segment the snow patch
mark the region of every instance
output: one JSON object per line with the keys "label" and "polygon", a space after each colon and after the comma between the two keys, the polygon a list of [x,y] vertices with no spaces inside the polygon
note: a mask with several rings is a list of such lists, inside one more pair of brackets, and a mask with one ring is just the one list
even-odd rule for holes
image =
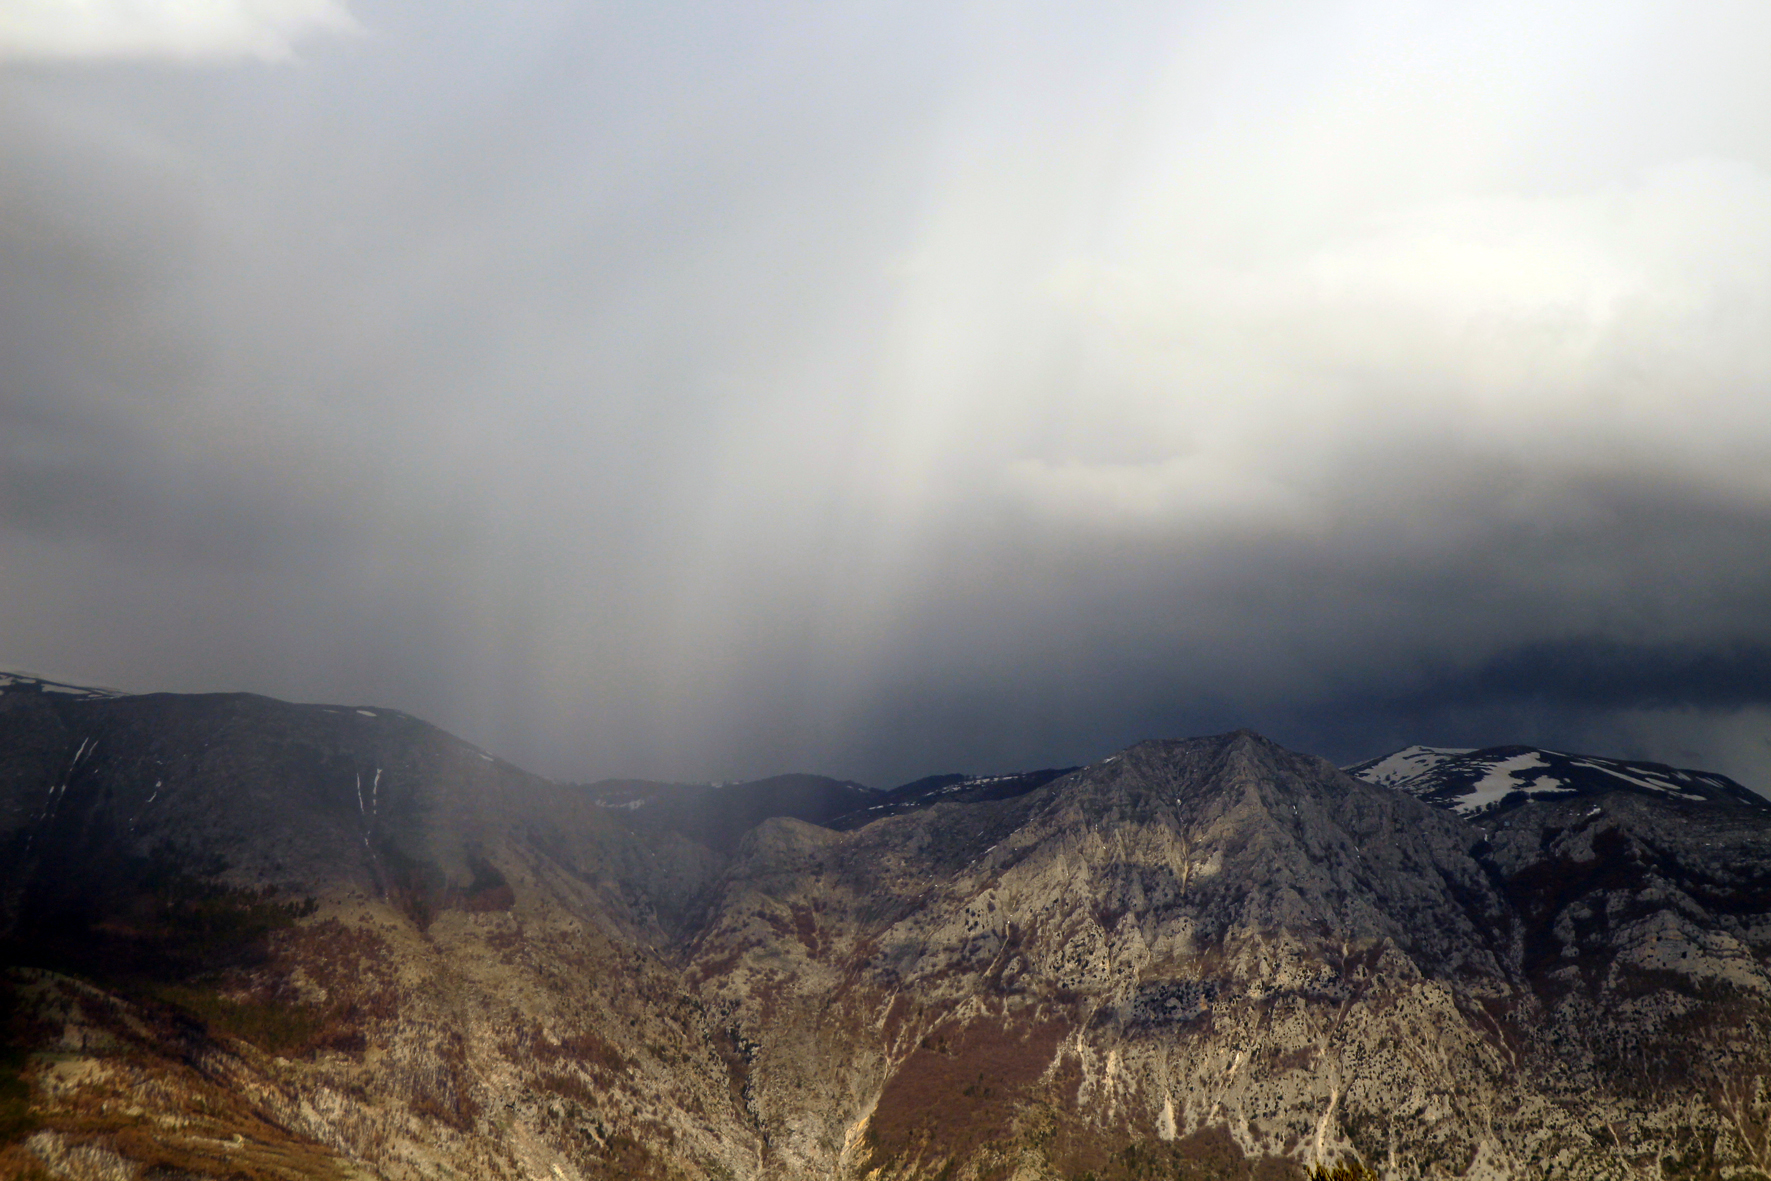
{"label": "snow patch", "polygon": [[1540,756],[1540,752],[1533,750],[1495,763],[1487,771],[1453,806],[1457,812],[1467,814],[1482,810],[1516,792],[1535,794],[1552,791],[1566,790],[1566,785],[1561,781],[1548,776],[1536,776],[1529,785],[1520,782],[1517,777],[1520,773],[1537,769],[1547,769],[1549,765]]}
{"label": "snow patch", "polygon": [[1473,748],[1438,748],[1416,744],[1366,764],[1359,764],[1347,770],[1365,780],[1382,786],[1396,787],[1415,778],[1452,758],[1472,752]]}

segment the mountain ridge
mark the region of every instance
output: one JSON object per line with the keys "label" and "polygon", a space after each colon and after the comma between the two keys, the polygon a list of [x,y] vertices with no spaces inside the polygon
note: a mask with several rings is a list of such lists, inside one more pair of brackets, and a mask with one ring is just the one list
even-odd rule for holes
{"label": "mountain ridge", "polygon": [[1249,732],[1139,743],[1081,769],[912,783],[886,815],[770,818],[712,844],[675,822],[646,827],[590,789],[532,777],[416,719],[363,707],[294,706],[254,696],[92,698],[0,689],[0,917],[31,1125],[0,1151],[0,1166],[71,1178],[512,1177],[1036,1181],[1302,1177],[1308,1166],[1356,1157],[1387,1178],[1757,1177],[1771,1172],[1771,816],[1740,801],[1622,788],[1601,795],[1541,792],[1471,813],[1368,781]]}

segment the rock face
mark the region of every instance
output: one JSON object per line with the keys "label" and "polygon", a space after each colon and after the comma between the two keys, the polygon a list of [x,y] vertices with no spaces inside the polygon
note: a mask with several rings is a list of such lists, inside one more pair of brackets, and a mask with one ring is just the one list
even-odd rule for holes
{"label": "rock face", "polygon": [[240,697],[80,697],[25,685],[0,692],[0,817],[13,1027],[29,1106],[0,1117],[0,1167],[64,1177],[980,1178],[1300,1177],[1311,1164],[1356,1155],[1385,1177],[1766,1177],[1771,1171],[1771,811],[1746,797],[1633,789],[1528,794],[1469,816],[1247,733],[1134,746],[1094,766],[1012,782],[939,777],[834,816],[854,784],[777,783],[830,826],[778,815],[731,839],[686,820],[635,825],[612,793],[540,781],[402,714]]}

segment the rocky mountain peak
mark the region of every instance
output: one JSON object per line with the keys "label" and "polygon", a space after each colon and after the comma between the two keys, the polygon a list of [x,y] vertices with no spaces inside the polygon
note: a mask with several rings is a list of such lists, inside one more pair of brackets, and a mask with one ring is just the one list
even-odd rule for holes
{"label": "rocky mountain peak", "polygon": [[1238,865],[1238,877],[1261,882],[1282,871],[1312,877],[1349,858],[1354,862],[1395,851],[1391,840],[1385,849],[1366,848],[1404,822],[1421,839],[1456,849],[1464,840],[1454,823],[1410,798],[1354,779],[1325,760],[1286,749],[1250,730],[1214,736],[1140,743],[1053,784],[1045,808],[1061,811],[1057,823],[1109,828],[1115,825],[1157,825],[1181,840],[1213,848]]}

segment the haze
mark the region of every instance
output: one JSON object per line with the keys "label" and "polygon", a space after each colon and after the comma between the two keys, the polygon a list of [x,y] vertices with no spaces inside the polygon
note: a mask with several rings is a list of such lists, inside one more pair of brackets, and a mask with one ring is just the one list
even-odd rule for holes
{"label": "haze", "polygon": [[1246,727],[1346,762],[1402,745],[1522,742],[1707,767],[1771,791],[1771,10],[1759,3],[681,4],[218,0],[184,6],[23,0],[0,15],[0,653],[10,665],[137,690],[229,690],[404,708],[548,775],[732,778],[799,768],[885,785],[925,773],[1077,763],[1138,739]]}

